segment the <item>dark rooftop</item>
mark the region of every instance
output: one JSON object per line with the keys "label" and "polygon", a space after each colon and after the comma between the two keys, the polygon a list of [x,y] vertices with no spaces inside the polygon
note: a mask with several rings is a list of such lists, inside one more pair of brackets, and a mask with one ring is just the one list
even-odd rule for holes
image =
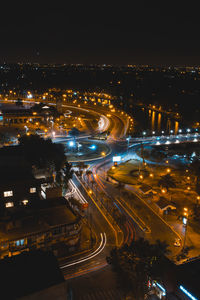
{"label": "dark rooftop", "polygon": [[1,166],[0,178],[1,184],[2,184],[9,181],[10,183],[14,181],[16,182],[22,180],[26,181],[29,180],[34,180],[36,181],[32,173],[30,168],[27,168],[22,165],[18,165],[20,166]]}
{"label": "dark rooftop", "polygon": [[179,285],[181,285],[195,297],[198,298],[200,297],[200,259],[198,259],[193,261],[182,264],[177,266],[177,271],[178,277],[177,275]]}
{"label": "dark rooftop", "polygon": [[0,261],[0,273],[1,291],[1,295],[2,299],[8,299],[10,300],[25,296],[45,289],[57,284],[64,282],[63,276],[60,270],[56,259],[52,252],[46,252],[39,250],[35,250],[30,252],[25,252],[19,255],[4,259]]}
{"label": "dark rooftop", "polygon": [[165,207],[170,206],[176,208],[173,203],[172,203],[164,197],[160,197],[160,198],[156,203],[157,207],[158,206],[162,209],[167,208]]}
{"label": "dark rooftop", "polygon": [[15,222],[19,221],[19,225],[11,229],[5,231],[5,226],[7,222],[10,222],[10,220],[6,221],[2,221],[0,224],[0,241],[17,240],[33,234],[38,234],[45,231],[49,230],[55,226],[67,224],[68,225],[73,224],[78,221],[77,217],[71,210],[71,209],[66,206],[66,200],[63,198],[55,198],[55,199],[39,201],[37,203],[37,210],[35,205],[34,210],[20,212],[19,217],[16,213],[12,221]]}

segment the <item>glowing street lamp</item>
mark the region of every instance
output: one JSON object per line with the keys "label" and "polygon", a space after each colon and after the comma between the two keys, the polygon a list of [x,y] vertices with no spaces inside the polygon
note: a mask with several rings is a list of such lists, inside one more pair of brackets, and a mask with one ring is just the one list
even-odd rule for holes
{"label": "glowing street lamp", "polygon": [[143,175],[139,175],[139,179],[143,180],[141,179],[143,179]]}
{"label": "glowing street lamp", "polygon": [[189,216],[188,208],[184,207],[183,212],[183,224],[185,227],[185,233],[184,238],[183,249],[185,248],[186,240],[187,229]]}
{"label": "glowing street lamp", "polygon": [[172,172],[171,171],[170,167],[169,169],[168,167],[166,171],[168,172],[166,173],[168,173]]}

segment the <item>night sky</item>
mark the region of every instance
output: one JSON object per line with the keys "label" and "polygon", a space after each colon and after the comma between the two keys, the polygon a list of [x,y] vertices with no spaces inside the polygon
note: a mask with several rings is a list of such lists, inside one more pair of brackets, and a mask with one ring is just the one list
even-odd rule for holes
{"label": "night sky", "polygon": [[[146,1],[146,4],[138,4],[139,1],[130,1],[112,2],[113,6],[93,0],[90,5],[85,2],[81,1],[82,5],[77,1],[69,5],[69,1],[62,2],[54,0],[54,6],[49,5],[31,5],[32,1],[27,1],[26,6],[17,4],[1,9],[0,28],[1,41],[0,52],[0,61],[13,62],[69,63],[80,63],[93,64],[97,63],[114,64],[160,64],[191,65],[200,65],[200,23],[199,10],[189,1],[186,7],[181,1],[173,1],[180,4],[175,6],[166,1],[160,1],[159,7],[152,1]],[[112,3],[107,0],[107,4]]]}

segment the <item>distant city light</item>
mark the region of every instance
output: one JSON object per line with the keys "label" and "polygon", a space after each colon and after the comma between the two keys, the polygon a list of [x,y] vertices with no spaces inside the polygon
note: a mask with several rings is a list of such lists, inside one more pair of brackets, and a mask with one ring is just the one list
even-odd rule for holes
{"label": "distant city light", "polygon": [[170,133],[173,133],[173,130],[170,130]]}
{"label": "distant city light", "polygon": [[27,97],[28,99],[32,99],[33,97],[34,96],[30,93],[28,93]]}
{"label": "distant city light", "polygon": [[74,142],[72,141],[70,141],[69,144],[70,147],[73,147],[74,146]]}
{"label": "distant city light", "polygon": [[143,135],[146,135],[146,133],[147,132],[143,131]]}
{"label": "distant city light", "polygon": [[155,133],[155,131],[152,131],[153,136]]}
{"label": "distant city light", "polygon": [[182,133],[182,129],[179,129],[178,132],[181,133]]}
{"label": "distant city light", "polygon": [[190,130],[188,127],[187,132],[191,132],[191,128]]}
{"label": "distant city light", "polygon": [[164,131],[161,131],[162,134],[164,134]]}

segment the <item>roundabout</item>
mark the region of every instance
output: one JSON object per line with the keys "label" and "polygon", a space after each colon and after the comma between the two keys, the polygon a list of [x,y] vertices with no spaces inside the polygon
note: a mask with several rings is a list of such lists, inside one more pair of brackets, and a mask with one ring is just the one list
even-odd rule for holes
{"label": "roundabout", "polygon": [[65,145],[65,152],[68,162],[73,162],[90,161],[99,159],[103,158],[111,153],[111,150],[109,146],[105,143],[99,141],[89,140],[77,140],[74,139],[66,141],[61,143]]}

